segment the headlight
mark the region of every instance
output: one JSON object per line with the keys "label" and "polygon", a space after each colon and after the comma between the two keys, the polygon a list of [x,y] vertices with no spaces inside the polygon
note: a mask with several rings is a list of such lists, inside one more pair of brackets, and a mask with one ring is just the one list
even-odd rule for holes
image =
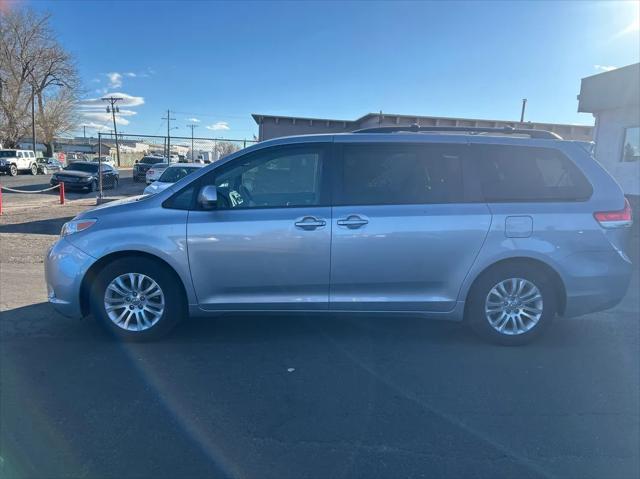
{"label": "headlight", "polygon": [[87,229],[94,225],[98,221],[95,219],[84,219],[80,220],[73,220],[68,222],[63,225],[61,232],[61,237],[62,237],[86,230]]}

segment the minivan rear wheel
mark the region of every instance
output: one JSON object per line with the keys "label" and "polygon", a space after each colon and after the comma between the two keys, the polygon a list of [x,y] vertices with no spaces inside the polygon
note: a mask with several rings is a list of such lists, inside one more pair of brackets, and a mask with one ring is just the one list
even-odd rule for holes
{"label": "minivan rear wheel", "polygon": [[476,333],[485,339],[497,344],[513,346],[529,343],[545,331],[556,315],[557,307],[553,284],[545,274],[537,269],[519,265],[505,265],[485,272],[475,283],[469,295],[465,318]]}
{"label": "minivan rear wheel", "polygon": [[185,305],[173,274],[160,264],[148,258],[121,258],[115,260],[102,269],[97,276],[91,295],[91,309],[94,316],[108,331],[117,337],[125,340],[138,341],[154,340],[167,334],[185,314]]}

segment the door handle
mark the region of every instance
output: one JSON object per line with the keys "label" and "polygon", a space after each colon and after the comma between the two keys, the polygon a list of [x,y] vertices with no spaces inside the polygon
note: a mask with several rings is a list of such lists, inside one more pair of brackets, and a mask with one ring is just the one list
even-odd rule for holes
{"label": "door handle", "polygon": [[296,227],[300,228],[304,230],[314,230],[318,228],[326,226],[326,221],[321,219],[316,218],[312,216],[307,216],[298,220],[294,223]]}
{"label": "door handle", "polygon": [[340,226],[345,226],[350,229],[356,229],[368,224],[368,220],[357,215],[350,215],[346,218],[337,220],[337,224]]}

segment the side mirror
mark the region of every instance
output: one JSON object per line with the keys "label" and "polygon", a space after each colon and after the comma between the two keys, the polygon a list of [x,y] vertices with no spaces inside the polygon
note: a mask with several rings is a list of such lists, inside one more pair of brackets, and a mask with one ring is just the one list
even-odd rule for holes
{"label": "side mirror", "polygon": [[207,210],[211,210],[215,208],[217,203],[217,190],[215,186],[211,185],[208,185],[201,188],[197,198],[198,204],[201,208]]}
{"label": "side mirror", "polygon": [[139,160],[135,160],[136,165],[138,162],[139,164]]}

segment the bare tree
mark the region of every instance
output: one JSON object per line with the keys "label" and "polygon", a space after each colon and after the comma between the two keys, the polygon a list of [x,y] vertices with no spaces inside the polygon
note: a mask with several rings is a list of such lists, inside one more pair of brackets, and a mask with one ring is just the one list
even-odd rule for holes
{"label": "bare tree", "polygon": [[220,141],[215,144],[215,149],[218,155],[218,158],[222,158],[241,149],[239,146],[234,143],[226,141]]}
{"label": "bare tree", "polygon": [[37,123],[39,132],[51,155],[53,147],[53,139],[56,135],[73,129],[75,121],[75,103],[79,84],[77,71],[71,57],[60,45],[55,38],[49,24],[49,16],[36,13],[28,9],[16,9],[0,16],[0,138],[5,145],[15,147],[21,138],[27,136],[31,125],[30,114],[30,105],[33,95],[38,105]]}

